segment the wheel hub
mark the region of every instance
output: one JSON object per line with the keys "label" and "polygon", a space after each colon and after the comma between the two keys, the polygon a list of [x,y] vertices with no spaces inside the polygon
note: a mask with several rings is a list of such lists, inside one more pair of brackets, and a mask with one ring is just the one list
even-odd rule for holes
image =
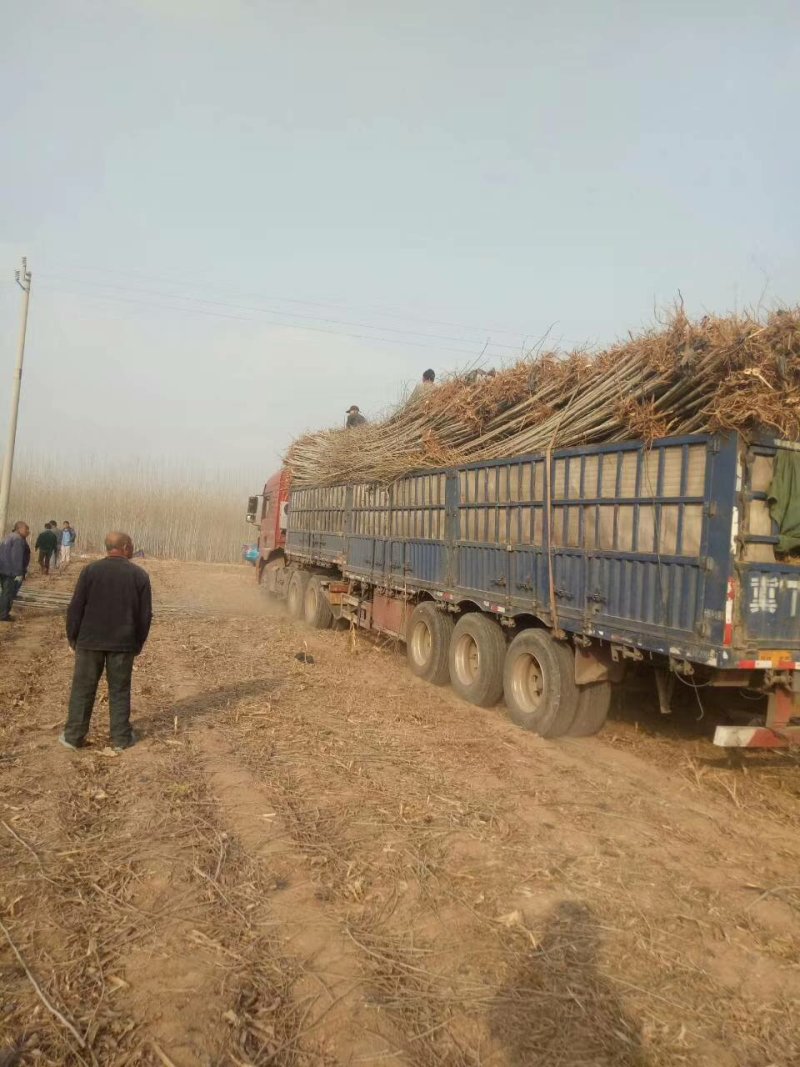
{"label": "wheel hub", "polygon": [[511,686],[518,706],[531,713],[538,710],[542,702],[544,686],[544,680],[540,665],[534,656],[530,654],[521,654],[516,659],[511,674]]}
{"label": "wheel hub", "polygon": [[414,660],[418,665],[422,666],[428,662],[430,658],[432,649],[432,637],[431,632],[427,624],[420,620],[414,627],[412,634],[412,653]]}
{"label": "wheel hub", "polygon": [[476,640],[469,634],[462,634],[455,647],[455,668],[460,682],[465,685],[471,685],[478,675],[480,668],[480,653]]}

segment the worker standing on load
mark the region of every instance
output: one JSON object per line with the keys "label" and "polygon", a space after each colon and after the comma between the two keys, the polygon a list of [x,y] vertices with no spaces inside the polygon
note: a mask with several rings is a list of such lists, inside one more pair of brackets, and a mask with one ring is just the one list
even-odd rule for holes
{"label": "worker standing on load", "polygon": [[366,424],[367,422],[366,418],[361,414],[358,405],[353,405],[346,411],[346,428],[351,429]]}
{"label": "worker standing on load", "polygon": [[429,368],[423,373],[422,380],[415,388],[410,395],[408,403],[411,404],[417,403],[426,397],[435,384],[435,374],[434,370]]}

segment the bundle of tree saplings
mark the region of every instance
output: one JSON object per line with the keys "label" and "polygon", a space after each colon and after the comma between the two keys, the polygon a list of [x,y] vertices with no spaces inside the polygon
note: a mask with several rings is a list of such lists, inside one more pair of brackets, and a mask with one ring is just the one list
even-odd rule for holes
{"label": "bundle of tree saplings", "polygon": [[553,448],[727,430],[766,434],[793,440],[800,439],[800,306],[759,315],[742,314],[691,320],[679,308],[662,324],[601,351],[542,352],[491,374],[454,374],[381,420],[352,429],[325,430],[304,435],[293,442],[285,459],[296,485],[328,485],[354,481],[389,483],[412,472],[443,466],[534,453]]}

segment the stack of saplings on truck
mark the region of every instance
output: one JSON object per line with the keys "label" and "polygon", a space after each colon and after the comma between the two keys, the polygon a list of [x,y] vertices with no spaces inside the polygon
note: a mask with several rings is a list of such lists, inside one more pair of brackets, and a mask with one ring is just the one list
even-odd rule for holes
{"label": "stack of saplings on truck", "polygon": [[284,468],[250,501],[248,519],[260,527],[258,579],[270,594],[286,598],[291,616],[323,629],[338,620],[405,640],[410,670],[433,685],[448,684],[470,703],[489,707],[503,699],[513,721],[545,737],[590,735],[603,727],[614,686],[631,662],[653,666],[662,710],[668,712],[676,680],[695,687],[732,687],[766,695],[766,713],[748,726],[717,726],[715,741],[720,745],[770,747],[800,742],[800,566],[800,358],[800,311],[776,313],[764,321],[742,317],[690,321],[678,313],[669,324],[597,355],[541,356],[477,381],[454,376],[379,424],[309,435],[293,443]]}

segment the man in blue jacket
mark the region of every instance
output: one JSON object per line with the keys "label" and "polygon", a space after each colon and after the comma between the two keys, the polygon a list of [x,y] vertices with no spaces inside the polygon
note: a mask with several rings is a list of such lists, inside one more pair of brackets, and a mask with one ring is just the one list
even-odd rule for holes
{"label": "man in blue jacket", "polygon": [[11,533],[0,544],[0,622],[11,622],[10,610],[19,588],[27,573],[30,560],[30,547],[27,540],[31,530],[25,521],[20,521],[15,524]]}
{"label": "man in blue jacket", "polygon": [[63,524],[63,528],[60,532],[59,541],[60,548],[59,567],[63,569],[70,563],[71,557],[71,550],[75,543],[77,535],[71,524],[66,519]]}

